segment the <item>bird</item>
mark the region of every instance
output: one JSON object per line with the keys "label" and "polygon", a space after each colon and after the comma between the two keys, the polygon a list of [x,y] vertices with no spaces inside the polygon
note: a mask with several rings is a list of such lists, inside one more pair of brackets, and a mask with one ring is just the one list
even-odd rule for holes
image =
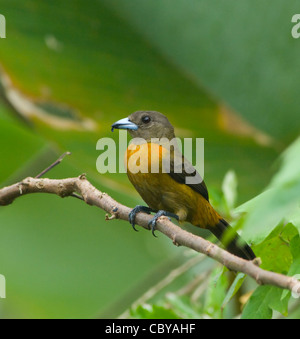
{"label": "bird", "polygon": [[176,219],[181,223],[187,222],[195,226],[211,231],[224,245],[227,251],[245,260],[254,260],[256,256],[251,248],[213,207],[210,203],[208,189],[203,179],[194,167],[183,155],[176,142],[174,128],[166,116],[159,112],[153,111],[136,111],[127,117],[116,122],[111,126],[112,130],[117,129],[123,129],[128,131],[132,138],[125,154],[125,164],[128,178],[147,206],[137,205],[129,214],[129,221],[135,230],[135,218],[138,213],[143,212],[148,214],[155,213],[154,217],[149,221],[154,237],[157,220],[162,216]]}

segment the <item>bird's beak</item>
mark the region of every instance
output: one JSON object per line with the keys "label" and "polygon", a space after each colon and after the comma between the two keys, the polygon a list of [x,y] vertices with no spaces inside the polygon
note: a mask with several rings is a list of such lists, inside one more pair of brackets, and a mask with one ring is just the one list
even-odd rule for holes
{"label": "bird's beak", "polygon": [[115,129],[120,129],[137,130],[138,128],[138,126],[132,122],[127,118],[124,118],[114,123],[111,127],[112,133],[114,130]]}

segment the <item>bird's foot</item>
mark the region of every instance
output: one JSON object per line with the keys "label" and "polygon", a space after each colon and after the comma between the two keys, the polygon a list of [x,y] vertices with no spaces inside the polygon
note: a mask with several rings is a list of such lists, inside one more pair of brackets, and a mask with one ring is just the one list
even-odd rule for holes
{"label": "bird's foot", "polygon": [[153,236],[155,236],[156,238],[155,232],[155,228],[158,220],[161,216],[165,216],[169,218],[169,220],[171,220],[170,217],[174,218],[178,220],[180,220],[179,219],[178,215],[163,210],[159,210],[161,211],[158,211],[154,218],[150,220],[149,224],[148,224],[151,228]]}
{"label": "bird's foot", "polygon": [[149,214],[155,211],[150,208],[145,206],[137,205],[136,207],[132,209],[132,210],[129,214],[128,218],[130,223],[135,231],[139,231],[135,228],[135,223],[136,215],[141,212],[143,212]]}

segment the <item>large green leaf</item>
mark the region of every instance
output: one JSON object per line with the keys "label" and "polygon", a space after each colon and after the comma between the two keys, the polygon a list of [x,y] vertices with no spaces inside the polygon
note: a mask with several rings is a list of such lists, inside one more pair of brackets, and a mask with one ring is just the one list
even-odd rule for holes
{"label": "large green leaf", "polygon": [[270,286],[259,286],[255,291],[248,302],[243,311],[242,315],[242,319],[271,319],[273,315],[273,310],[275,310],[283,314],[283,315],[287,315],[288,297],[285,297],[282,301],[281,298],[282,290],[276,287]]}
{"label": "large green leaf", "polygon": [[300,159],[298,155],[300,151],[300,139],[297,139],[283,154],[281,158],[281,167],[277,174],[276,174],[265,192],[244,204],[237,209],[238,212],[247,212],[243,226],[243,235],[247,240],[259,243],[271,233],[281,221],[290,222],[294,222],[296,227],[300,230],[300,226],[297,222],[300,214],[299,204],[300,180]]}
{"label": "large green leaf", "polygon": [[298,90],[300,85],[299,74],[299,59],[300,45],[298,40],[292,38],[291,31],[293,25],[291,21],[294,14],[299,12],[299,5],[297,0],[242,0],[238,1],[232,0],[221,1],[217,0],[163,0],[159,1],[145,0],[114,1],[104,0],[108,7],[112,8],[135,27],[137,31],[147,38],[165,57],[177,65],[200,87],[204,86],[217,97],[224,101],[254,125],[271,135],[286,141],[291,140],[299,134],[299,126],[296,122],[299,116],[298,97]]}

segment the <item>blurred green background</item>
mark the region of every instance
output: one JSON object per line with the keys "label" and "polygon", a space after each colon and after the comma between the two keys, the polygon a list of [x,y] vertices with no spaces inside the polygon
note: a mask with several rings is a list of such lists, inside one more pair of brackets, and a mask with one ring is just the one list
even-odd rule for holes
{"label": "blurred green background", "polygon": [[[132,207],[142,202],[129,183],[125,174],[98,174],[96,170],[96,143],[100,137],[118,137],[110,132],[110,124],[137,110],[157,110],[167,115],[176,128],[178,137],[205,137],[205,179],[213,197],[220,190],[223,178],[229,169],[235,169],[239,182],[239,204],[263,191],[275,171],[278,156],[299,134],[299,64],[300,42],[291,36],[291,18],[297,11],[297,1],[265,0],[189,0],[122,0],[73,1],[1,0],[0,13],[6,17],[6,39],[0,39],[0,175],[1,187],[13,183],[27,176],[35,176],[66,150],[73,154],[48,175],[53,178],[77,176],[85,172],[92,183],[122,203]],[[6,276],[8,298],[0,301],[0,317],[51,317],[117,317],[145,291],[185,259],[184,249],[175,248],[165,237],[154,238],[145,230],[135,233],[127,223],[119,221],[105,222],[105,213],[71,198],[63,200],[57,197],[32,195],[18,200],[11,206],[0,208],[0,273]]]}

